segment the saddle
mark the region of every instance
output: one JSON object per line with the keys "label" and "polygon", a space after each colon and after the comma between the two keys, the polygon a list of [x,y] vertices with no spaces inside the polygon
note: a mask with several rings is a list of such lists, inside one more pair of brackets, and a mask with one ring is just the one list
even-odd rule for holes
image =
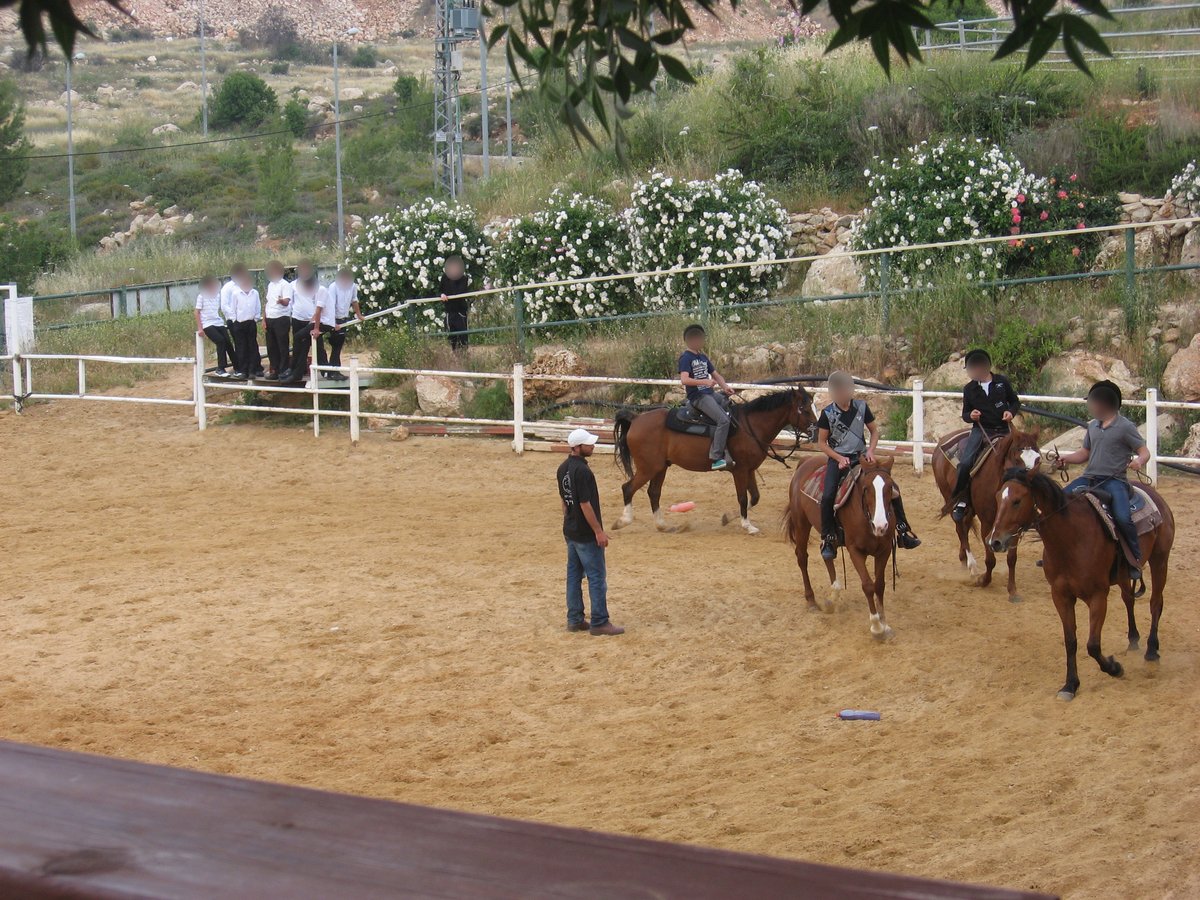
{"label": "saddle", "polygon": [[[689,402],[682,405],[669,409],[666,418],[666,427],[672,431],[711,438],[715,430],[716,424],[708,417],[694,408]],[[731,432],[737,429],[737,422],[735,417],[731,422]]]}
{"label": "saddle", "polygon": [[[967,439],[971,433],[971,429],[961,429],[945,437],[939,444],[939,448],[948,461],[957,466]],[[971,470],[971,476],[975,475],[990,457],[999,439],[988,436],[985,445],[980,452]]]}
{"label": "saddle", "polygon": [[[1152,532],[1162,524],[1163,518],[1161,511],[1149,494],[1136,485],[1131,484],[1131,518],[1138,536]],[[1090,488],[1082,492],[1101,520],[1110,538],[1118,543],[1131,567],[1139,565],[1133,556],[1131,549],[1122,538],[1116,526],[1111,513],[1112,497],[1107,491],[1095,488]]]}
{"label": "saddle", "polygon": [[[863,471],[861,465],[854,465],[843,476],[835,498],[834,507],[835,511],[841,509],[847,501],[854,486]],[[820,466],[804,482],[801,489],[805,495],[815,502],[819,504],[821,500],[826,472],[825,466]]]}

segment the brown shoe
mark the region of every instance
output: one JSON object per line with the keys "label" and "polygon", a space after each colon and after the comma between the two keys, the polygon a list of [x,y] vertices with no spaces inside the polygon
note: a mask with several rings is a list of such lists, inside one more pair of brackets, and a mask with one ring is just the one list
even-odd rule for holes
{"label": "brown shoe", "polygon": [[614,635],[619,635],[624,633],[625,629],[609,622],[599,626],[592,626],[589,630],[591,635],[595,636]]}
{"label": "brown shoe", "polygon": [[590,625],[586,620],[580,622],[567,624],[566,629],[569,632],[580,632],[589,631]]}

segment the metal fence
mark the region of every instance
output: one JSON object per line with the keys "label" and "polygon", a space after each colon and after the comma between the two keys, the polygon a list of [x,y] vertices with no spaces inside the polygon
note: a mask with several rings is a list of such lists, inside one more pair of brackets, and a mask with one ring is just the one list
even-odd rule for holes
{"label": "metal fence", "polygon": [[[1200,57],[1200,3],[1183,3],[1124,7],[1108,10],[1116,19],[1115,26],[1100,33],[1111,49],[1114,59],[1154,59]],[[1013,19],[1008,16],[955,20],[935,23],[933,29],[914,29],[922,53],[950,49],[965,52],[994,52],[1013,30]],[[1144,27],[1137,25],[1125,29],[1119,26],[1136,17],[1160,21],[1177,15],[1189,23],[1183,27]],[[1047,62],[1070,62],[1061,47],[1053,47],[1046,55]],[[1082,51],[1089,62],[1110,59],[1087,48]],[[1066,12],[1084,17],[1095,17],[1092,13],[1067,8]]]}
{"label": "metal fence", "polygon": [[[117,402],[189,408],[199,430],[207,430],[209,411],[228,410],[310,418],[314,437],[320,437],[322,420],[347,420],[350,442],[359,443],[364,419],[401,423],[432,423],[451,426],[469,426],[492,433],[511,433],[513,450],[519,454],[530,448],[534,437],[562,441],[578,421],[526,419],[524,403],[526,385],[537,382],[666,387],[678,387],[678,380],[527,373],[520,362],[509,371],[474,372],[360,366],[355,356],[343,367],[313,365],[308,381],[301,387],[211,380],[208,376],[206,346],[198,335],[194,357],[146,358],[34,353],[2,358],[11,366],[15,407],[21,413],[29,400]],[[513,416],[504,419],[362,411],[363,376],[414,376],[435,376],[460,381],[498,381],[512,384]],[[87,365],[96,364],[187,366],[192,373],[192,395],[189,399],[108,393],[99,394],[88,392]],[[861,394],[908,398],[912,405],[911,440],[881,440],[881,447],[910,456],[914,471],[921,474],[940,436],[926,436],[926,401],[933,399],[961,399],[961,393],[925,389],[922,380],[915,380],[911,388],[863,388]],[[1160,463],[1197,464],[1195,459],[1159,454],[1159,414],[1169,411],[1200,412],[1200,403],[1161,400],[1156,389],[1148,389],[1143,399],[1127,399],[1125,404],[1146,409],[1146,437],[1151,457],[1145,473],[1157,485]],[[41,360],[75,361],[78,373],[76,393],[45,393],[36,391],[35,363]],[[264,402],[235,403],[210,399],[211,392],[232,390],[272,395],[305,395],[312,399],[309,407],[287,407]],[[1081,398],[1035,395],[1022,398],[1029,404],[1077,407]],[[736,389],[760,391],[786,390],[787,386],[734,382]],[[336,386],[322,383],[321,374],[342,373],[348,378]],[[346,409],[330,407],[333,398],[346,401]]]}

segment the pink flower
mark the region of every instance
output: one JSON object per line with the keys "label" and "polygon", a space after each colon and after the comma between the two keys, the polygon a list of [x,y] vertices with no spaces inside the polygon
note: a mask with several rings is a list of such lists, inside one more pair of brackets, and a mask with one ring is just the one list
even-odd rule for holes
{"label": "pink flower", "polygon": [[1065,190],[1058,190],[1057,195],[1058,199],[1065,199],[1069,196]]}
{"label": "pink flower", "polygon": [[1018,224],[1023,220],[1019,213],[1015,212],[1012,217],[1012,221],[1014,224]]}
{"label": "pink flower", "polygon": [[1010,227],[1010,234],[1020,234],[1020,227],[1013,225],[1015,226]]}
{"label": "pink flower", "polygon": [[1026,196],[1023,194],[1018,194],[1016,199],[1019,204],[1024,204],[1026,201]]}
{"label": "pink flower", "polygon": [[1076,182],[1078,177],[1077,174],[1071,174],[1069,177],[1069,181],[1072,182]]}
{"label": "pink flower", "polygon": [[1049,217],[1048,211],[1041,211],[1039,218],[1042,221],[1046,221]]}
{"label": "pink flower", "polygon": [[1076,228],[1079,229],[1083,229],[1086,227],[1084,222],[1081,221],[1077,223]]}
{"label": "pink flower", "polygon": [[1080,256],[1081,252],[1080,247],[1072,247],[1072,256],[1076,257]]}
{"label": "pink flower", "polygon": [[1019,246],[1020,242],[1015,239],[1011,239],[1007,242],[1009,247],[1013,247],[1014,248]]}
{"label": "pink flower", "polygon": [[1083,209],[1086,205],[1082,202],[1077,203],[1078,208]]}

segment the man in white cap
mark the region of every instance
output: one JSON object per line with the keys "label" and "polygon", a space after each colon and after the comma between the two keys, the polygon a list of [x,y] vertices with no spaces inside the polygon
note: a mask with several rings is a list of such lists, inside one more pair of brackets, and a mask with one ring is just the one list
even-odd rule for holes
{"label": "man in white cap", "polygon": [[[563,531],[567,546],[567,630],[573,632],[587,631],[593,635],[620,635],[625,629],[610,623],[606,602],[607,591],[605,553],[609,538],[603,528],[596,480],[587,462],[600,438],[582,428],[577,428],[567,437],[570,454],[557,471],[558,488],[563,508]],[[586,575],[591,607],[591,622],[585,620],[581,582]]]}

